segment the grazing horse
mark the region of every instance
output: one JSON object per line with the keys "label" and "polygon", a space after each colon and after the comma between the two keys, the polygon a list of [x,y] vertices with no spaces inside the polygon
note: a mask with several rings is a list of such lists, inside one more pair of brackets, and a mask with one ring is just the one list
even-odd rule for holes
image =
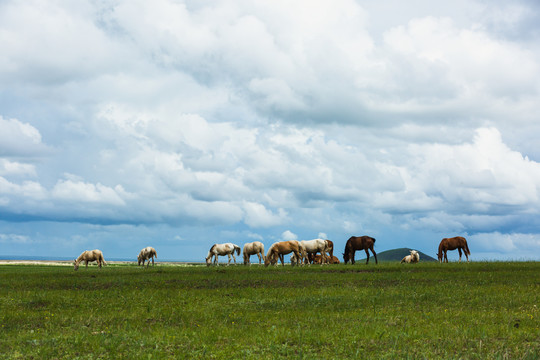
{"label": "grazing horse", "polygon": [[314,239],[312,240],[303,240],[299,243],[304,247],[307,254],[308,255],[307,262],[309,265],[312,261],[309,255],[315,255],[319,251],[324,261],[320,264],[326,263],[327,254],[326,256],[327,248],[327,240],[321,239]]}
{"label": "grazing horse", "polygon": [[218,256],[223,256],[228,255],[228,261],[227,266],[229,266],[231,259],[231,254],[236,265],[236,259],[234,255],[235,250],[238,256],[241,250],[240,247],[232,243],[225,243],[223,244],[214,244],[210,249],[206,258],[206,263],[209,267],[212,263],[212,257],[214,257],[214,265],[218,265]]}
{"label": "grazing horse", "polygon": [[248,265],[247,264],[251,265],[250,260],[250,256],[255,254],[258,256],[259,260],[259,266],[261,263],[261,259],[263,262],[265,258],[264,251],[264,246],[262,242],[256,241],[255,242],[247,243],[244,246],[243,251],[244,265]]}
{"label": "grazing horse", "polygon": [[420,258],[419,253],[415,250],[410,250],[410,255],[405,256],[401,261],[400,263],[418,263]]}
{"label": "grazing horse", "polygon": [[148,267],[150,263],[150,258],[152,262],[153,267],[154,265],[154,257],[157,258],[157,254],[156,250],[152,247],[149,246],[141,250],[137,258],[138,260],[138,265],[142,265],[144,268],[145,261],[148,260],[147,267]]}
{"label": "grazing horse", "polygon": [[377,239],[367,236],[363,236],[359,237],[353,236],[348,239],[345,248],[345,252],[342,254],[346,265],[350,260],[352,265],[356,262],[354,258],[356,250],[364,250],[367,256],[366,264],[368,264],[370,256],[368,250],[369,249],[373,254],[375,258],[376,263],[378,265],[377,256],[374,250],[374,244]]}
{"label": "grazing horse", "polygon": [[103,255],[101,251],[97,249],[89,251],[88,250],[83,252],[78,258],[74,260],[74,270],[78,270],[80,262],[84,261],[87,269],[88,265],[88,262],[96,261],[100,269],[102,265],[106,265]]}
{"label": "grazing horse", "polygon": [[282,262],[282,266],[284,266],[284,255],[288,254],[293,252],[296,259],[303,259],[305,256],[305,250],[298,241],[294,240],[288,241],[283,241],[272,244],[267,253],[265,260],[265,267],[271,264],[274,265],[278,262],[278,258]]}
{"label": "grazing horse", "polygon": [[302,259],[298,258],[297,258],[295,254],[292,254],[290,257],[291,266],[296,266],[303,265],[303,263]]}
{"label": "grazing horse", "polygon": [[[466,239],[463,237],[458,236],[451,238],[443,238],[440,243],[437,254],[439,262],[443,262],[448,262],[447,253],[448,250],[453,250],[458,249],[459,255],[459,262],[461,262],[462,248],[468,263],[470,254],[470,253]],[[444,254],[444,261],[443,260],[443,252]]]}

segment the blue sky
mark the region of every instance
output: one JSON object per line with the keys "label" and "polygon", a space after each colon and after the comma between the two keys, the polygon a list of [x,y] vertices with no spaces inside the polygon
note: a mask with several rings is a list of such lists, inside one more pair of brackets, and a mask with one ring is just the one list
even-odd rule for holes
{"label": "blue sky", "polygon": [[441,4],[430,1],[258,1],[22,1],[1,1],[0,7],[0,255],[76,257],[82,250],[100,248],[107,258],[135,258],[141,248],[153,245],[161,259],[202,260],[213,243],[262,241],[268,247],[277,240],[325,237],[334,241],[340,253],[349,236],[366,234],[377,238],[376,251],[408,246],[433,255],[441,238],[459,235],[467,237],[473,259],[540,260],[540,120],[540,8],[535,1],[458,1]]}

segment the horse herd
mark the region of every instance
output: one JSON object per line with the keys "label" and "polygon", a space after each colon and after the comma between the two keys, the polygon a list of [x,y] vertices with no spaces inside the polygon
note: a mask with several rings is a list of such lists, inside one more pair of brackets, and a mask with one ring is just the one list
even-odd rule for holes
{"label": "horse herd", "polygon": [[[275,242],[270,247],[266,255],[264,253],[264,246],[262,242],[257,241],[245,244],[243,250],[244,265],[251,265],[250,260],[251,255],[257,255],[260,265],[263,261],[265,266],[275,265],[280,261],[284,266],[284,255],[293,253],[290,258],[291,265],[315,264],[340,264],[339,259],[333,255],[334,245],[331,240],[323,239],[314,239],[312,240],[295,240]],[[352,236],[347,240],[343,254],[343,259],[345,263],[355,264],[355,251],[364,250],[367,257],[366,264],[369,263],[370,256],[368,249],[373,255],[378,265],[377,255],[374,249],[375,239],[369,236]],[[470,253],[466,239],[459,236],[451,238],[445,238],[441,240],[437,254],[439,262],[448,262],[447,251],[458,250],[460,263],[463,250],[468,262]],[[236,255],[240,255],[241,248],[233,243],[224,243],[222,244],[214,244],[210,249],[205,259],[207,266],[218,264],[218,256],[228,256],[228,266],[232,257],[236,265]],[[80,263],[84,261],[88,268],[88,262],[96,261],[99,267],[106,264],[102,252],[97,250],[85,251],[74,261],[74,270],[78,269]],[[141,250],[137,258],[138,264],[143,266],[147,260],[147,268],[151,260],[154,267],[154,258],[158,258],[155,248],[147,247]],[[400,263],[418,263],[420,258],[417,250],[411,250],[409,255],[405,256]]]}

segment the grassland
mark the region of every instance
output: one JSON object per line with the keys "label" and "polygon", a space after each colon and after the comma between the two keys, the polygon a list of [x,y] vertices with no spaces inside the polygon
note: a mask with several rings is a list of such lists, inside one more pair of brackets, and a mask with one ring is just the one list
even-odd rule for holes
{"label": "grassland", "polygon": [[423,263],[406,266],[393,263],[326,266],[271,268],[234,266],[206,267],[201,266],[183,267],[158,266],[146,270],[132,266],[108,266],[100,270],[94,267],[77,271],[62,266],[30,266],[8,265],[0,266],[0,358],[20,359],[41,358],[97,359],[104,358],[176,358],[240,359],[307,358],[313,359],[386,358],[540,359],[540,263],[528,262],[464,264]]}

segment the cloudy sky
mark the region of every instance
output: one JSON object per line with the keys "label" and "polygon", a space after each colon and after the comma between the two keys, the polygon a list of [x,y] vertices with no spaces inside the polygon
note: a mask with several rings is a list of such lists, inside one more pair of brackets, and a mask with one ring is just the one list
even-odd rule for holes
{"label": "cloudy sky", "polygon": [[280,239],[330,238],[341,251],[351,234],[375,236],[377,251],[407,246],[434,255],[441,237],[466,236],[474,259],[540,260],[540,6],[537,1],[378,1],[172,1],[164,0],[26,1],[0,1],[0,255],[76,257],[82,250],[100,248],[107,258],[135,258],[142,246],[154,245],[160,259],[202,260],[212,243],[261,241],[267,246]]}

